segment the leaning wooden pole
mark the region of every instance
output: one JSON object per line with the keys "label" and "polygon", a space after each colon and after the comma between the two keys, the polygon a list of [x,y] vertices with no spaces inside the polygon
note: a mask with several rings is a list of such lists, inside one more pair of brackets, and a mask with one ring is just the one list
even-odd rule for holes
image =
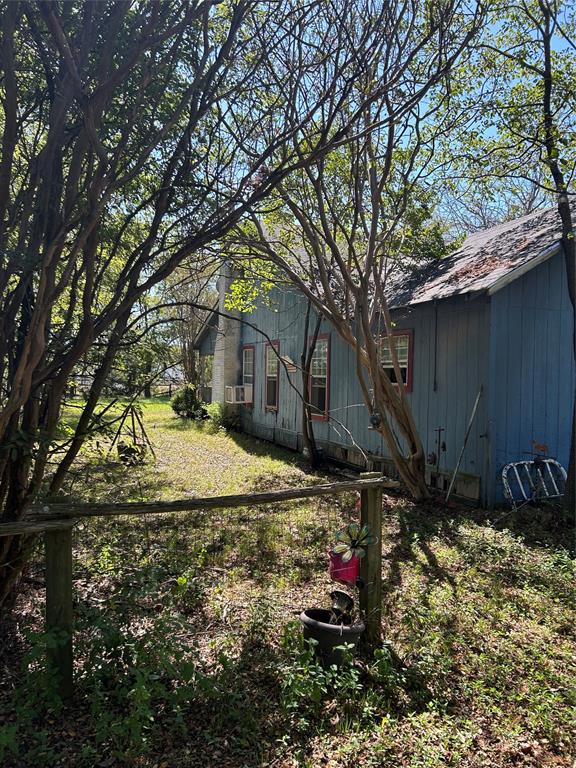
{"label": "leaning wooden pole", "polygon": [[53,634],[53,640],[48,647],[48,662],[56,672],[58,677],[58,691],[63,700],[70,699],[73,693],[73,608],[72,585],[72,523],[69,526],[55,530],[46,530],[45,535],[46,577],[46,631]]}
{"label": "leaning wooden pole", "polygon": [[[363,585],[360,589],[360,606],[366,626],[365,637],[366,642],[371,645],[379,644],[381,637],[382,603],[382,487],[373,487],[361,491],[361,525],[367,524],[375,539],[374,543],[367,546],[365,557],[361,560],[360,573]],[[380,477],[379,473],[363,473],[360,479],[365,480]]]}

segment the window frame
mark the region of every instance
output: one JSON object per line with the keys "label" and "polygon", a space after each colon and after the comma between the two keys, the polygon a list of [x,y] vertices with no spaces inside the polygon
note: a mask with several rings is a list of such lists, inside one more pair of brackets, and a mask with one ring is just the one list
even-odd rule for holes
{"label": "window frame", "polygon": [[[330,333],[317,334],[316,341],[326,341],[326,384],[325,409],[323,413],[315,413],[311,411],[311,420],[316,421],[328,421],[329,417],[330,403],[330,367],[331,345]],[[308,377],[308,384],[307,391],[309,404],[311,407],[312,375],[311,368]],[[308,341],[308,351],[314,339],[314,335],[310,335]]]}
{"label": "window frame", "polygon": [[[406,393],[411,393],[413,390],[413,339],[414,333],[413,329],[394,329],[391,334],[384,334],[382,338],[386,338],[389,336],[406,336],[408,339],[408,348],[406,368],[406,382],[404,386]],[[381,367],[387,370],[391,368],[393,369],[392,366],[385,366],[381,364]],[[394,386],[398,386],[398,382],[392,382]]]}
{"label": "window frame", "polygon": [[248,403],[243,403],[243,406],[250,409],[254,407],[255,393],[256,371],[256,351],[255,344],[245,344],[242,348],[242,387],[246,386],[244,378],[244,354],[246,350],[252,350],[252,402]]}
{"label": "window frame", "polygon": [[[280,350],[280,344],[279,340],[273,340],[270,342],[266,342],[265,346],[264,365],[264,407],[265,411],[274,412],[278,412],[279,408],[279,392],[280,370],[280,362],[279,358]],[[273,378],[268,376],[268,362],[269,350],[273,347],[276,351],[277,373],[276,378],[277,382],[276,391],[276,401],[275,405],[268,405],[268,379]]]}

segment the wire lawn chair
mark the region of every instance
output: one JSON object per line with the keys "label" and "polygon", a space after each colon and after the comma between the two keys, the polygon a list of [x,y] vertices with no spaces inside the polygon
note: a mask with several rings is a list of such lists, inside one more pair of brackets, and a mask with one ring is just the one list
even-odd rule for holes
{"label": "wire lawn chair", "polygon": [[560,463],[554,459],[537,456],[531,460],[525,460],[506,464],[502,471],[502,478],[505,498],[510,502],[513,509],[518,509],[529,503],[534,503],[562,497],[565,489],[567,473]]}

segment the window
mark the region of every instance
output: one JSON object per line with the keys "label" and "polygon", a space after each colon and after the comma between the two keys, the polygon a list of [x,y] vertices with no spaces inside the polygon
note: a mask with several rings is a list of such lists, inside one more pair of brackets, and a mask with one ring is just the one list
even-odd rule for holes
{"label": "window", "polygon": [[[412,390],[412,331],[400,331],[392,334],[403,382],[408,392]],[[396,384],[396,377],[393,365],[389,337],[385,336],[381,338],[380,350],[381,364],[392,382]]]}
{"label": "window", "polygon": [[244,389],[244,394],[245,404],[251,405],[253,403],[254,385],[254,369],[255,347],[252,345],[248,345],[243,348],[242,369],[242,382]]}
{"label": "window", "polygon": [[326,420],[328,416],[329,386],[329,337],[326,335],[317,337],[315,348],[312,357],[311,362],[309,384],[309,400],[311,407],[311,413],[312,419],[321,420]]}
{"label": "window", "polygon": [[200,355],[198,359],[198,384],[200,391],[202,400],[207,403],[212,402],[212,389],[213,367],[213,355]]}
{"label": "window", "polygon": [[278,410],[279,380],[279,363],[277,355],[279,348],[279,342],[266,343],[265,354],[265,387],[265,408],[268,410]]}

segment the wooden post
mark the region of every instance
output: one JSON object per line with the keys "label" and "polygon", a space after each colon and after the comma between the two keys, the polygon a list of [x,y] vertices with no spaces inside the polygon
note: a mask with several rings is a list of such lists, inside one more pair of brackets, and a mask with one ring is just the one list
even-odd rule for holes
{"label": "wooden post", "polygon": [[72,643],[73,621],[72,576],[72,521],[67,527],[56,530],[45,531],[46,581],[46,631],[57,630],[57,646],[48,648],[48,660],[58,672],[58,690],[63,700],[71,698],[73,691],[73,650]]}
{"label": "wooden post", "polygon": [[[361,525],[369,524],[371,535],[376,539],[375,543],[367,546],[365,557],[361,559],[360,570],[360,576],[363,581],[363,585],[360,589],[360,605],[366,625],[365,639],[368,644],[375,645],[381,641],[382,591],[382,489],[377,487],[361,490]],[[381,476],[376,472],[361,474],[361,479],[370,479]]]}

